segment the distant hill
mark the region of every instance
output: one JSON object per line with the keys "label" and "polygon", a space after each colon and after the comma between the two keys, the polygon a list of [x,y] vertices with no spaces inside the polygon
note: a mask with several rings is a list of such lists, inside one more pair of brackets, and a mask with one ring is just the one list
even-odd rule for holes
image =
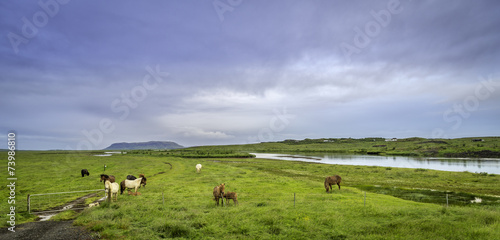
{"label": "distant hill", "polygon": [[168,141],[151,141],[147,142],[142,142],[128,143],[124,142],[120,143],[114,143],[108,147],[103,150],[134,150],[155,149],[175,149],[184,148],[184,147],[174,142]]}

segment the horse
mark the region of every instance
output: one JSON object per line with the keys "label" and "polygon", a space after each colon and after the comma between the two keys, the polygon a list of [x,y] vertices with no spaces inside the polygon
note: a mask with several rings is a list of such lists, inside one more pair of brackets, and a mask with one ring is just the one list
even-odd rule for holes
{"label": "horse", "polygon": [[87,169],[82,169],[81,172],[82,177],[86,176],[85,175],[89,176],[89,173]]}
{"label": "horse", "polygon": [[230,203],[229,202],[229,199],[233,199],[233,203],[236,205],[238,204],[237,195],[237,193],[235,192],[229,192],[229,191],[225,193],[224,192],[223,196],[226,200],[226,204]]}
{"label": "horse", "polygon": [[133,180],[138,179],[134,176],[132,175],[127,175],[126,179],[129,180]]}
{"label": "horse", "polygon": [[324,185],[325,188],[327,193],[331,191],[329,190],[332,190],[332,185],[338,184],[339,190],[340,190],[341,177],[338,175],[334,175],[336,176],[330,176],[325,178]]}
{"label": "horse", "polygon": [[121,193],[119,194],[123,194],[123,191],[126,189],[135,189],[135,194],[137,194],[137,189],[140,188],[141,185],[146,185],[146,179],[141,177],[134,180],[129,180],[127,179],[121,182],[120,187]]}
{"label": "horse", "polygon": [[222,206],[224,203],[223,196],[225,188],[225,184],[223,183],[218,186],[214,187],[213,192],[214,199],[216,202],[216,206],[220,205],[219,204],[219,200],[220,198],[222,202]]}
{"label": "horse", "polygon": [[100,182],[104,181],[104,185],[105,183],[105,181],[108,180],[112,183],[116,182],[115,181],[115,177],[112,175],[108,175],[102,174],[100,175],[101,179],[100,177]]}
{"label": "horse", "polygon": [[[136,180],[137,178],[135,176],[131,175],[127,175],[126,179],[129,180]],[[144,180],[143,186],[145,187],[147,179],[146,178],[144,174],[139,174],[139,177],[142,177]]]}
{"label": "horse", "polygon": [[202,166],[201,164],[197,164],[196,167],[196,172],[199,173],[201,172]]}
{"label": "horse", "polygon": [[120,188],[119,184],[115,182],[111,183],[110,180],[105,180],[105,189],[108,198],[111,202],[114,195],[115,201],[117,201],[117,197],[119,188]]}

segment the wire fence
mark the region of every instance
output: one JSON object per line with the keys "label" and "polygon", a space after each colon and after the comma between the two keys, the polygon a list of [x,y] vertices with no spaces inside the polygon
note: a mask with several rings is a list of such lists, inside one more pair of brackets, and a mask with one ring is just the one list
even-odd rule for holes
{"label": "wire fence", "polygon": [[[431,190],[407,189],[403,190],[395,189],[378,189],[374,191],[367,191],[357,192],[350,190],[341,190],[330,193],[306,193],[302,192],[296,193],[291,192],[287,193],[238,193],[237,200],[238,204],[251,204],[255,206],[280,205],[285,205],[291,207],[298,207],[307,206],[318,202],[343,204],[346,205],[353,205],[357,207],[364,207],[377,204],[382,200],[372,197],[378,194],[390,195],[399,198],[416,202],[439,204],[447,207],[451,205],[455,206],[500,204],[500,197],[494,196],[477,196],[472,194],[435,191]],[[28,212],[34,214],[49,212],[56,212],[68,210],[76,210],[88,207],[88,202],[101,201],[105,199],[105,194],[103,189],[52,193],[36,194],[28,195]],[[161,204],[164,206],[177,206],[184,202],[189,202],[196,205],[205,206],[208,204],[215,204],[214,197],[211,193],[180,195],[177,193],[162,192],[152,194],[148,193],[146,196],[151,199],[157,204]],[[221,206],[233,205],[235,200],[224,201],[220,201]],[[123,197],[119,196],[118,201]]]}
{"label": "wire fence", "polygon": [[[416,202],[437,204],[445,206],[489,205],[496,204],[500,204],[500,197],[494,196],[479,196],[465,193],[445,192],[441,192],[429,190],[406,190],[397,194],[364,191],[353,194],[344,194],[340,192],[326,193],[292,193],[266,194],[238,193],[238,202],[258,205],[279,204],[286,204],[290,206],[298,206],[309,205],[313,202],[335,202],[343,204],[348,204],[360,206],[366,206],[372,204],[376,204],[381,200],[377,200],[374,196],[380,194],[388,195],[399,198]],[[205,199],[213,203],[214,198],[212,194],[200,194],[185,196],[180,196],[177,194],[162,193],[160,201],[164,204],[175,203],[185,201],[196,202],[195,199]],[[233,200],[229,200],[229,204],[233,204]]]}
{"label": "wire fence", "polygon": [[28,213],[32,214],[36,214],[52,212],[57,212],[69,210],[78,210],[86,208],[89,205],[85,202],[92,201],[96,201],[105,198],[104,189],[96,189],[94,190],[84,190],[80,191],[60,192],[52,193],[32,194],[28,194],[27,199],[27,209]]}

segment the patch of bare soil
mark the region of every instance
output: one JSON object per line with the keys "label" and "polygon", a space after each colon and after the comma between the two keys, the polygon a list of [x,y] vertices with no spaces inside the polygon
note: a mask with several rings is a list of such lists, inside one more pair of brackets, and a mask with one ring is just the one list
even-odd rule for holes
{"label": "patch of bare soil", "polygon": [[91,232],[82,227],[72,225],[73,221],[55,221],[33,222],[26,223],[16,226],[15,232],[11,232],[6,228],[0,230],[0,239],[32,240],[34,239],[41,240],[82,240],[99,239],[99,234]]}

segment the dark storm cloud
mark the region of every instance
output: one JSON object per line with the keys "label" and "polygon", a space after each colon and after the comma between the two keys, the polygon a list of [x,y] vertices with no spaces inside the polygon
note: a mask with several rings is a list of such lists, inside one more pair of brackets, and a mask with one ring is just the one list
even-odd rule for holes
{"label": "dark storm cloud", "polygon": [[[90,147],[101,148],[118,141],[174,140],[186,145],[234,143],[307,137],[360,137],[367,136],[400,137],[415,136],[430,137],[437,127],[451,137],[500,133],[493,121],[500,116],[498,72],[500,33],[495,29],[500,25],[499,4],[495,1],[319,1],[243,1],[226,11],[214,8],[213,1],[156,1],[145,3],[133,1],[84,2],[47,0],[33,3],[3,2],[0,9],[1,22],[0,69],[0,103],[2,131],[13,129],[25,135],[25,147],[33,149]],[[112,124],[113,130],[99,128],[102,122]],[[12,43],[15,35],[25,40]],[[37,27],[34,33],[27,24]],[[460,104],[465,112],[457,111]]]}

